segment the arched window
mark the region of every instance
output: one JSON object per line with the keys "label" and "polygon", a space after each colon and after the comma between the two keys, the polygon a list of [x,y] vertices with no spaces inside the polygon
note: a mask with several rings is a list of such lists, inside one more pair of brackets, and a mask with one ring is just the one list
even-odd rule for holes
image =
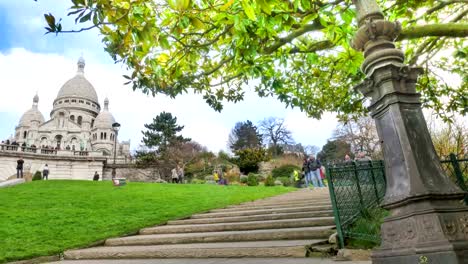
{"label": "arched window", "polygon": [[91,122],[91,128],[93,128],[94,124],[94,119],[92,119]]}
{"label": "arched window", "polygon": [[26,139],[27,135],[27,131],[24,131],[23,136],[24,139]]}
{"label": "arched window", "polygon": [[104,140],[107,140],[107,133],[105,131],[104,136]]}
{"label": "arched window", "polygon": [[74,122],[75,121],[75,117],[76,116],[72,115],[70,116],[70,120]]}
{"label": "arched window", "polygon": [[78,125],[81,125],[82,123],[82,116],[78,116],[77,121]]}
{"label": "arched window", "polygon": [[100,137],[101,141],[104,137],[104,136],[103,132],[101,132]]}

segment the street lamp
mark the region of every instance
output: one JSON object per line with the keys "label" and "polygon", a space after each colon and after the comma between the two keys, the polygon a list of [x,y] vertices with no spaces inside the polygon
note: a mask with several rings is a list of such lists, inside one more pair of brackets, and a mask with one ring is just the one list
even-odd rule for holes
{"label": "street lamp", "polygon": [[115,133],[114,140],[114,156],[112,172],[112,178],[115,178],[116,174],[116,167],[115,169],[116,161],[116,156],[117,138],[118,132],[120,128],[120,124],[116,122],[112,124],[112,128]]}

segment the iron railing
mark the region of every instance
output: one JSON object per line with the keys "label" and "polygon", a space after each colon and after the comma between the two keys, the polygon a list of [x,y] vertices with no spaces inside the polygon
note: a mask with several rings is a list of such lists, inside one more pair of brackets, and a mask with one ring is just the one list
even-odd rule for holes
{"label": "iron railing", "polygon": [[[353,227],[357,220],[361,218],[372,217],[372,213],[380,209],[380,205],[385,195],[386,185],[384,161],[355,161],[335,164],[327,164],[326,168],[327,170],[326,174],[332,203],[337,231],[339,248],[343,248],[347,238],[369,241],[377,244],[380,243],[380,234],[374,231],[375,227],[361,228],[357,229]],[[468,189],[465,183],[468,179],[468,159],[466,156],[462,158],[458,158],[452,153],[449,158],[441,160],[442,166],[448,176],[464,191],[468,193]],[[465,197],[465,203],[468,204],[468,194]]]}

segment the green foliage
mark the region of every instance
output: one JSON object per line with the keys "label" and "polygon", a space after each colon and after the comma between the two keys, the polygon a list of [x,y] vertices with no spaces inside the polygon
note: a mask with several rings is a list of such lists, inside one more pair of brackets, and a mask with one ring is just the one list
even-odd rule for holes
{"label": "green foliage", "polygon": [[265,180],[264,186],[265,185],[266,186],[275,186],[275,179],[271,176],[273,175],[268,175]]}
{"label": "green foliage", "polygon": [[[380,238],[380,228],[383,222],[384,218],[390,214],[387,210],[380,208],[372,208],[374,209],[367,210],[367,209],[362,212],[360,217],[355,222],[350,230],[351,233],[357,233],[373,235]],[[347,240],[347,247],[354,248],[371,249],[379,245],[379,244],[372,241],[367,241],[367,240],[351,238]]]}
{"label": "green foliage", "polygon": [[293,174],[294,170],[297,170],[299,173],[301,170],[301,168],[295,165],[288,164],[279,167],[272,170],[272,175],[274,178],[283,177],[289,177]]}
{"label": "green foliage", "polygon": [[249,173],[247,179],[247,185],[250,186],[258,186],[259,184],[258,180],[257,175],[253,173]]}
{"label": "green foliage", "polygon": [[35,181],[42,180],[42,173],[40,171],[36,171],[33,176],[32,179],[32,181]]}
{"label": "green foliage", "polygon": [[240,181],[242,184],[246,184],[248,180],[248,176],[244,175],[241,175],[240,177]]}
{"label": "green foliage", "polygon": [[[205,184],[158,184],[129,182],[125,188],[115,189],[109,181],[75,181],[55,180],[53,181],[37,181],[0,190],[1,211],[2,217],[0,221],[0,263],[43,256],[57,255],[68,249],[86,247],[93,243],[112,237],[117,237],[132,233],[142,228],[162,224],[170,220],[185,218],[195,213],[204,212],[217,208],[222,208],[231,205],[277,195],[291,190],[283,187],[262,188],[258,187],[228,186],[224,188]],[[120,201],[115,204],[109,204],[109,201]],[[175,203],[174,197],[178,197]]]}
{"label": "green foliage", "polygon": [[251,121],[248,120],[244,122],[237,122],[231,132],[229,136],[228,144],[231,150],[235,152],[242,149],[251,148],[262,148],[262,137],[257,128]]}
{"label": "green foliage", "polygon": [[155,148],[159,154],[163,152],[169,147],[169,145],[181,142],[187,142],[191,140],[191,139],[176,135],[178,133],[185,127],[177,125],[177,118],[173,117],[171,113],[163,112],[154,118],[152,123],[143,125],[148,130],[142,131],[143,137],[142,142],[149,148]]}
{"label": "green foliage", "polygon": [[189,183],[194,184],[205,184],[205,180],[197,179],[191,179],[193,180]]}
{"label": "green foliage", "polygon": [[263,161],[267,161],[269,158],[266,153],[264,149],[260,148],[245,148],[247,149],[242,149],[235,152],[237,157],[231,159],[232,162],[237,165],[242,173],[247,174],[251,172],[257,172],[259,168],[258,164]]}
{"label": "green foliage", "polygon": [[348,155],[352,155],[351,151],[351,147],[350,144],[342,140],[328,140],[326,144],[324,145],[322,149],[317,155],[317,156],[323,164],[324,163],[338,160],[339,161],[344,160],[345,155],[348,154]]}
{"label": "green foliage", "polygon": [[[112,1],[73,1],[69,14],[81,27],[95,27],[99,29],[106,50],[115,61],[126,64],[132,73],[124,76],[135,90],[140,88],[143,93],[153,95],[160,93],[173,97],[191,91],[201,95],[211,107],[219,112],[226,101],[238,102],[244,98],[244,84],[252,80],[259,80],[254,90],[262,97],[275,96],[288,106],[299,108],[310,116],[320,118],[324,112],[336,112],[343,117],[348,114],[364,112],[362,96],[352,88],[365,77],[358,69],[363,60],[362,54],[352,49],[349,44],[356,31],[356,11],[352,1],[275,1],[221,1],[219,5],[207,0],[185,1],[116,0]],[[436,107],[440,114],[466,111],[466,78],[457,90],[445,85],[443,78],[438,77],[435,70],[442,69],[463,76],[466,72],[466,63],[453,56],[437,56],[442,49],[463,50],[465,38],[467,34],[464,1],[426,1],[414,0],[402,1],[380,0],[380,4],[388,20],[402,22],[403,32],[397,40],[404,48],[409,65],[424,66],[430,65],[417,85],[426,106]],[[61,21],[48,13],[45,17],[47,25],[46,31],[54,33],[64,32]],[[435,31],[428,31],[426,25],[439,26]]]}
{"label": "green foliage", "polygon": [[280,181],[281,181],[284,186],[293,186],[294,182],[291,177],[277,177],[279,178],[275,178]]}

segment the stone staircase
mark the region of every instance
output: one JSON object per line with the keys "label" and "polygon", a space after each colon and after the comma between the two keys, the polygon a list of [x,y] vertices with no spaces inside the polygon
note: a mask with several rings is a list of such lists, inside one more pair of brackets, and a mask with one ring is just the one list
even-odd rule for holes
{"label": "stone staircase", "polygon": [[327,189],[315,190],[302,189],[298,191],[270,198],[259,200],[195,215],[188,219],[170,221],[165,225],[141,229],[138,235],[107,239],[103,246],[67,251],[63,254],[66,260],[77,260],[81,259],[94,260],[138,259],[185,258],[199,259],[206,258],[282,258],[316,256],[310,253],[315,249],[327,251],[326,244],[330,235],[335,232],[333,215]]}

